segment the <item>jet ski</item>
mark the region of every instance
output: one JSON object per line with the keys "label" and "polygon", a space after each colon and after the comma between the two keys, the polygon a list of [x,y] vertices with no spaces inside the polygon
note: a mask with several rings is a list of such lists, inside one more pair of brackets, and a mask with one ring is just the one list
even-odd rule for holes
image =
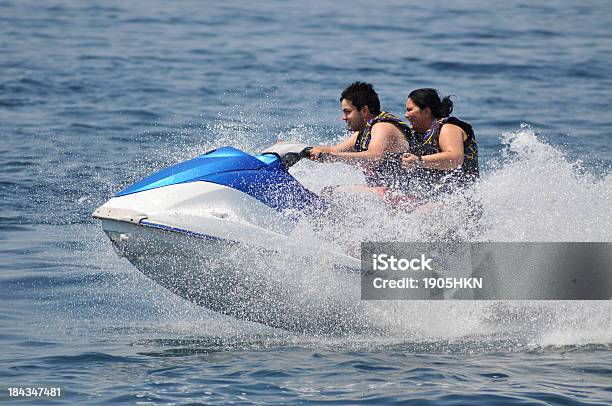
{"label": "jet ski", "polygon": [[[346,254],[316,233],[304,233],[302,225],[312,217],[320,219],[334,210],[329,201],[309,190],[289,173],[290,167],[309,155],[309,145],[289,142],[276,144],[256,155],[252,155],[232,147],[223,147],[161,170],[124,189],[93,212],[93,217],[101,221],[103,229],[117,252],[153,281],[186,300],[219,313],[292,331],[327,334],[380,331],[387,328],[385,314],[394,313],[394,305],[361,299],[362,268],[360,259]],[[427,298],[414,288],[409,294],[414,299]]]}
{"label": "jet ski", "polygon": [[[300,218],[325,209],[327,202],[300,184],[287,169],[309,154],[309,146],[298,143],[278,143],[255,156],[231,147],[223,147],[161,170],[124,189],[93,212],[93,217],[101,220],[103,229],[118,252],[145,275],[172,292],[192,302],[217,312],[273,326],[303,331],[317,329],[322,325],[338,326],[357,316],[354,308],[337,295],[338,288],[348,294],[354,304],[359,295],[360,260],[347,255],[313,238],[295,238],[292,234]],[[313,275],[303,271],[305,266],[318,263]],[[312,293],[314,300],[304,302],[307,292]],[[344,270],[340,272],[327,272],[330,268]]]}

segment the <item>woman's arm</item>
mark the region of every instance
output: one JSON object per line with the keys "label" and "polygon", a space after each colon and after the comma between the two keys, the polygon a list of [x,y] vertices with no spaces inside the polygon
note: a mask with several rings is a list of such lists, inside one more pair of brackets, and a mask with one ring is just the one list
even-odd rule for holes
{"label": "woman's arm", "polygon": [[418,166],[430,169],[445,170],[453,170],[461,167],[464,159],[464,141],[468,135],[458,126],[451,124],[447,124],[442,127],[439,138],[439,144],[441,152],[429,155],[425,155],[421,157],[421,163],[416,155],[409,154],[405,155],[402,159],[403,166],[407,168]]}

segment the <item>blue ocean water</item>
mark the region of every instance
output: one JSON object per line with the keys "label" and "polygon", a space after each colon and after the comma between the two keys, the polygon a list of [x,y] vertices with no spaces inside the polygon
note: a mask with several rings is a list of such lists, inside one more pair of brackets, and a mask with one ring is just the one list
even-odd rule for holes
{"label": "blue ocean water", "polygon": [[[403,304],[400,312],[379,316],[399,328],[391,334],[303,335],[219,315],[170,294],[116,256],[91,212],[116,192],[150,172],[224,144],[255,152],[281,138],[326,144],[345,136],[338,100],[341,90],[355,79],[374,83],[385,109],[402,115],[406,96],[412,89],[432,86],[455,96],[456,115],[474,124],[482,153],[483,185],[480,191],[489,228],[480,239],[494,241],[611,241],[612,153],[610,146],[612,91],[612,57],[611,6],[608,1],[491,2],[472,0],[454,4],[391,1],[311,2],[136,2],[10,1],[0,2],[0,282],[0,389],[12,386],[62,386],[65,404],[225,404],[330,402],[340,404],[413,402],[440,404],[605,404],[612,402],[612,306],[607,302],[575,302]],[[328,230],[340,246],[371,238],[419,235],[419,222],[408,216],[403,224],[373,215],[378,231],[365,225],[369,219]],[[295,174],[314,190],[327,180],[330,171],[306,162]],[[333,179],[354,176],[338,169]]]}

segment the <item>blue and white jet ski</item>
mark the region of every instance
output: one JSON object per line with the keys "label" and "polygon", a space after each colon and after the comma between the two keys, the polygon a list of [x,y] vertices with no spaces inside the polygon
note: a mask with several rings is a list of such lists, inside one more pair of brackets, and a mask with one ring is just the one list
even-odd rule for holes
{"label": "blue and white jet ski", "polygon": [[[254,156],[231,147],[223,147],[157,172],[121,191],[93,212],[93,217],[101,220],[103,229],[120,255],[126,258],[144,274],[174,293],[190,301],[218,312],[283,328],[306,330],[310,323],[320,324],[320,318],[341,318],[343,323],[355,315],[355,309],[342,305],[340,311],[324,297],[326,288],[332,301],[338,300],[331,278],[349,278],[350,282],[338,282],[337,288],[347,290],[346,283],[351,284],[351,297],[359,297],[359,272],[320,272],[326,276],[316,280],[302,272],[298,275],[286,276],[279,269],[279,263],[296,258],[304,258],[301,263],[360,271],[360,261],[311,238],[296,239],[292,237],[298,215],[325,208],[325,201],[302,185],[288,172],[288,168],[308,154],[308,145],[296,143],[279,143]],[[305,307],[300,299],[311,288],[321,307]],[[275,268],[265,266],[274,262]]]}

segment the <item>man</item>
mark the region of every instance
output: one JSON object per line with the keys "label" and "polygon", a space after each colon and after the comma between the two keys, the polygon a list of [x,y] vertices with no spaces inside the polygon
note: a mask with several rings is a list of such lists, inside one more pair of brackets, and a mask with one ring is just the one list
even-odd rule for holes
{"label": "man", "polygon": [[397,154],[407,151],[409,147],[407,137],[411,130],[408,125],[396,117],[380,110],[380,101],[371,84],[362,82],[354,82],[343,91],[340,98],[342,113],[342,118],[347,124],[348,130],[352,132],[351,136],[337,145],[313,147],[310,154],[312,160],[323,162],[341,162],[362,167],[368,186],[376,188],[383,193],[386,189],[395,187],[405,174],[401,167],[399,159],[389,159],[390,154]]}

